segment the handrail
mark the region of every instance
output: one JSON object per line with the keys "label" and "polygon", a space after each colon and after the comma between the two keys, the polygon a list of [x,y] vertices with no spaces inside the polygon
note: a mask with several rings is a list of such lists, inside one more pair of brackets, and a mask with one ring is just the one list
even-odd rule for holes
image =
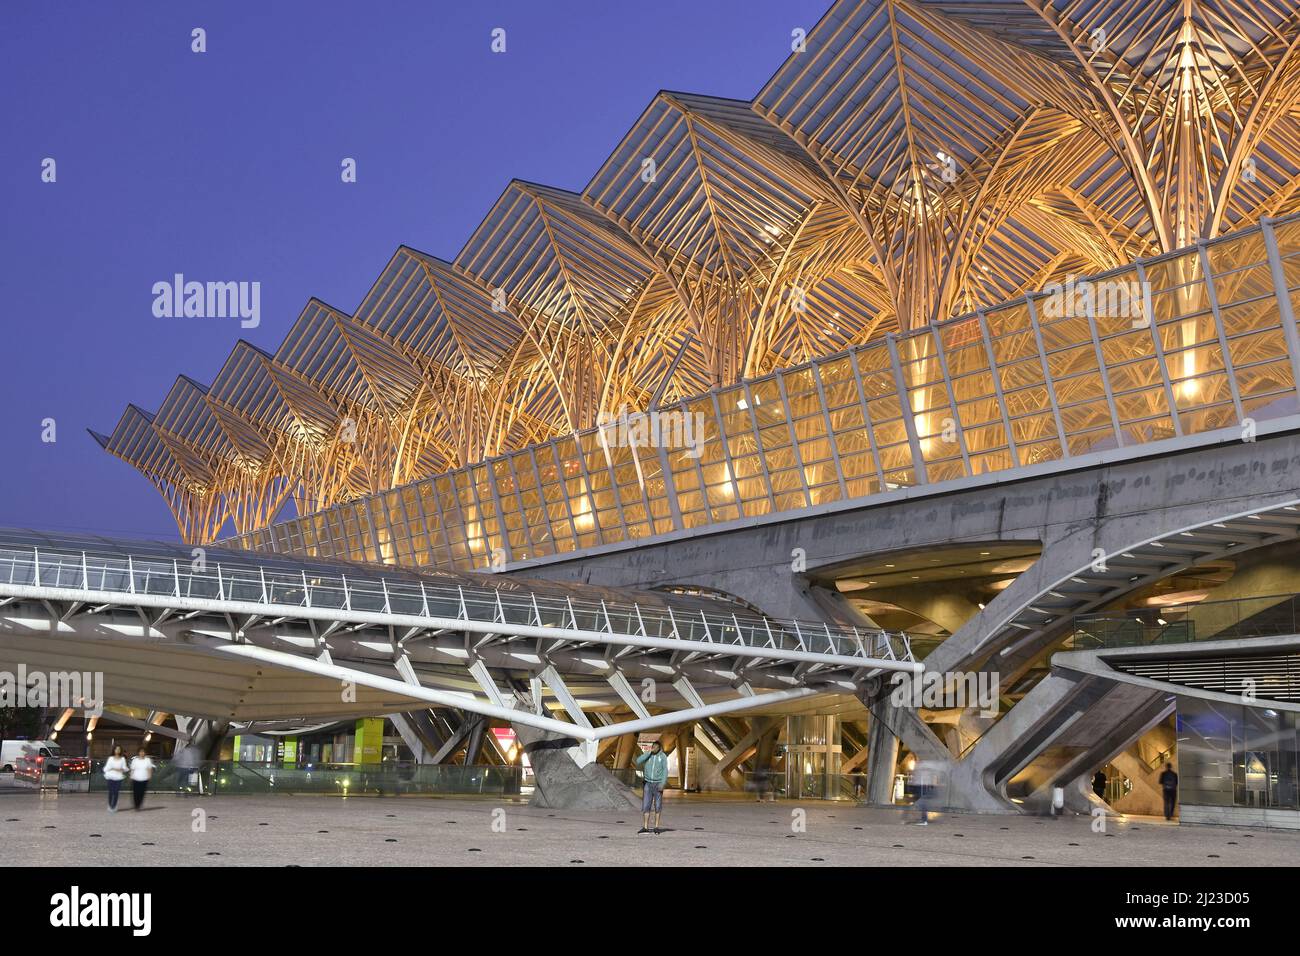
{"label": "handrail", "polygon": [[1077,615],[1074,619],[1069,646],[1073,649],[1087,649],[1220,640],[1285,636],[1300,633],[1300,594],[1273,594],[1251,597],[1132,609]]}

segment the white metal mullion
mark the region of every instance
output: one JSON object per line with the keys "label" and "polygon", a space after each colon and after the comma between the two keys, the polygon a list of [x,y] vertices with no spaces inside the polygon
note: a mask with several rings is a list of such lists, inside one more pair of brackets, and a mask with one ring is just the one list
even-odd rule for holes
{"label": "white metal mullion", "polygon": [[[683,530],[684,526],[677,494],[676,484],[673,478],[667,452],[663,445],[662,441],[656,441],[655,445],[664,483],[665,497],[668,504],[674,530]],[[686,430],[685,416],[689,414],[682,405],[683,424],[681,429]],[[654,522],[651,509],[650,523],[653,530]],[[702,445],[702,437],[697,439],[697,445]]]}
{"label": "white metal mullion", "polygon": [[[534,545],[533,527],[528,523],[528,509],[524,501],[524,491],[515,462],[516,454],[511,454],[503,457],[509,471],[514,487],[514,495],[517,505],[521,531],[524,535],[527,546],[531,549]],[[536,473],[535,459],[529,458],[534,465],[533,486],[542,504],[541,509],[544,521],[547,521],[545,503],[542,499],[540,476]],[[549,524],[545,529],[546,537],[551,538]]]}
{"label": "white metal mullion", "polygon": [[840,493],[840,500],[848,498],[846,481],[841,464],[837,439],[832,425],[828,403],[822,378],[820,372],[820,362],[813,361],[810,366],[816,390],[837,479]]}
{"label": "white metal mullion", "polygon": [[1025,301],[1036,345],[1037,352],[1057,431],[1061,459],[1069,456],[1067,437],[1064,428],[1054,381],[1049,365],[1047,353],[1038,318],[1036,304],[1032,296],[1026,296]]}
{"label": "white metal mullion", "polygon": [[[1158,325],[1143,261],[1138,259],[1134,264],[1141,288],[1144,314],[1147,319],[1147,326],[1151,334],[1154,353],[1158,364],[1169,410],[1171,421],[1175,436],[1181,436],[1183,432],[1180,413],[1177,406],[1176,396],[1168,368],[1164,349],[1160,339],[1160,329]],[[1179,318],[1174,320],[1173,325],[1186,319]]]}
{"label": "white metal mullion", "polygon": [[1109,377],[1109,368],[1104,357],[1104,352],[1100,342],[1100,337],[1095,318],[1095,304],[1093,296],[1086,296],[1085,315],[1104,392],[1117,448],[1125,446],[1124,437],[1112,386]]}
{"label": "white metal mullion", "polygon": [[964,471],[968,475],[972,474],[969,453],[964,437],[964,431],[960,416],[957,400],[947,361],[946,353],[943,343],[943,336],[938,328],[932,328],[929,333],[933,339],[940,370],[948,397],[950,410],[964,467]]}
{"label": "white metal mullion", "polygon": [[437,488],[434,479],[430,478],[426,482],[422,482],[416,486],[416,494],[417,506],[423,519],[426,539],[426,548],[432,561],[435,550],[434,535],[430,529],[429,515],[426,511],[423,503],[424,497],[421,493],[423,484],[427,484],[430,493],[429,497],[436,511],[437,523],[437,535],[449,562],[453,562],[451,544],[448,532],[446,517],[442,509]]}
{"label": "white metal mullion", "polygon": [[928,470],[921,449],[915,423],[915,414],[912,408],[911,396],[903,377],[896,336],[892,331],[885,336],[895,385],[900,404],[900,408],[914,464],[913,473],[918,484],[928,483]]}
{"label": "white metal mullion", "polygon": [[[596,492],[586,460],[586,451],[582,444],[580,433],[573,433],[572,439],[583,480],[589,505],[593,529],[596,535],[598,544],[610,543],[605,535],[605,531],[596,501]],[[606,457],[606,470],[612,483],[616,512],[624,542],[628,539],[625,519],[617,491],[617,486],[608,457]]]}
{"label": "white metal mullion", "polygon": [[1293,378],[1293,394],[1300,392],[1300,334],[1297,330],[1296,319],[1277,242],[1273,219],[1266,217],[1261,219],[1260,226],[1265,245],[1275,297],[1278,305],[1279,318],[1285,340],[1287,344]]}
{"label": "white metal mullion", "polygon": [[[755,451],[762,473],[765,492],[771,514],[777,511],[772,481],[772,472],[768,463],[755,408],[755,400],[748,382],[743,382],[743,390],[755,445]],[[789,408],[779,376],[775,376],[785,412],[784,417],[789,421]],[[805,494],[805,500],[810,503]]]}
{"label": "white metal mullion", "polygon": [[[808,484],[795,428],[795,415],[784,382],[784,376],[778,373],[775,378],[785,414],[784,418],[791,445],[791,449],[803,491],[805,507],[812,506],[811,494]],[[770,472],[768,478],[769,498],[772,494]],[[766,460],[764,456],[764,466],[766,471]]]}
{"label": "white metal mullion", "polygon": [[728,480],[732,489],[732,502],[735,504],[738,516],[745,517],[745,512],[741,497],[738,478],[731,454],[729,441],[725,426],[724,416],[722,415],[717,391],[712,391],[710,396],[718,431],[717,432],[726,465]]}
{"label": "white metal mullion", "polygon": [[856,350],[848,353],[855,381],[857,395],[863,418],[864,428],[868,439],[870,452],[875,465],[878,478],[880,492],[887,490],[887,483],[879,450],[875,438],[873,425],[869,409],[869,405],[858,362]]}
{"label": "white metal mullion", "polygon": [[988,364],[989,373],[1000,415],[1004,428],[1013,467],[1019,467],[1021,463],[1005,396],[1002,387],[999,367],[996,358],[985,312],[977,309],[976,317],[979,326]]}
{"label": "white metal mullion", "polygon": [[[546,537],[550,544],[551,554],[560,554],[558,540],[551,526],[552,520],[544,481],[537,457],[537,446],[530,445],[527,450],[536,480],[536,487],[542,513],[542,519],[545,523]],[[569,522],[571,531],[575,536],[574,544],[576,549],[576,532],[570,515]],[[562,472],[557,463],[556,468],[557,477],[562,481]],[[563,518],[557,520],[563,521]]]}
{"label": "white metal mullion", "polygon": [[[614,456],[607,442],[603,441],[604,432],[598,429],[586,433],[594,436],[601,451],[610,484],[610,489],[619,521],[623,541],[630,540],[627,521],[616,467],[614,463]],[[639,468],[639,461],[635,447],[626,448],[638,477],[638,482],[643,492],[644,484]],[[585,468],[586,466],[586,452],[581,455]],[[645,505],[645,496],[642,492],[642,500]],[[590,477],[588,476],[588,486],[591,487]]]}
{"label": "white metal mullion", "polygon": [[1221,350],[1222,362],[1235,412],[1237,423],[1242,422],[1245,416],[1236,379],[1236,374],[1225,333],[1216,286],[1212,274],[1212,269],[1205,241],[1198,241],[1198,251],[1217,339]]}
{"label": "white metal mullion", "polygon": [[[556,470],[557,482],[561,497],[565,504],[573,537],[573,541],[575,550],[581,550],[582,546],[579,537],[573,505],[567,489],[567,478],[564,467],[559,455],[557,441],[553,439],[548,443]],[[599,528],[595,516],[594,504],[591,500],[588,487],[588,502],[591,509],[593,528]]]}

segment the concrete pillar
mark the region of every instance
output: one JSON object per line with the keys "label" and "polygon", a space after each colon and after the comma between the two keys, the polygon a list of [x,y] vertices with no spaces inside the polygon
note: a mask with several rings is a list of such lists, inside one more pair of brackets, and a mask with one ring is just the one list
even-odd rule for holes
{"label": "concrete pillar", "polygon": [[176,740],[172,757],[173,761],[182,754],[196,761],[208,761],[218,759],[221,744],[229,728],[229,721],[207,720],[193,720],[189,726],[190,739],[188,743]]}
{"label": "concrete pillar", "polygon": [[382,762],[382,753],[384,725],[384,717],[357,719],[355,727],[355,740],[353,762],[359,765],[378,764]]}
{"label": "concrete pillar", "polygon": [[868,730],[868,742],[866,799],[869,804],[877,806],[893,806],[893,788],[899,750],[899,740],[889,728],[887,720],[883,719],[881,711],[892,706],[886,699],[873,705]]}
{"label": "concrete pillar", "polygon": [[477,764],[480,759],[488,721],[482,717],[471,717],[472,722],[466,747],[464,765],[468,766]]}
{"label": "concrete pillar", "polygon": [[446,736],[430,711],[413,711],[404,713],[395,713],[388,716],[400,736],[411,751],[417,763],[432,763],[434,756],[446,742]]}
{"label": "concrete pillar", "polygon": [[688,724],[680,729],[677,740],[679,776],[679,785],[684,789],[695,786],[695,782],[688,779],[688,755],[693,744],[694,730],[694,724]]}
{"label": "concrete pillar", "polygon": [[633,759],[637,751],[635,734],[626,734],[616,738],[617,748],[614,760],[615,769],[631,769]]}

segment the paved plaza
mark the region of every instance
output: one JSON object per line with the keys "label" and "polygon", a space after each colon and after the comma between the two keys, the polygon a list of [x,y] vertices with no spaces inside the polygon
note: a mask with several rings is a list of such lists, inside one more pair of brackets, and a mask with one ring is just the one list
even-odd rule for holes
{"label": "paved plaza", "polygon": [[[1105,833],[1093,833],[1090,820],[940,814],[926,827],[904,826],[901,811],[865,808],[843,803],[759,803],[736,799],[679,796],[666,802],[665,826],[674,828],[659,835],[638,835],[639,818],[634,814],[543,810],[488,797],[346,798],[295,795],[191,797],[151,794],[144,811],[107,814],[104,795],[97,793],[0,793],[0,840],[7,865],[75,865],[237,866],[241,865],[692,866],[1279,866],[1300,863],[1300,832],[1172,825],[1146,818],[1110,819]],[[206,831],[193,832],[196,818],[205,820]],[[801,814],[806,827],[796,833]]]}

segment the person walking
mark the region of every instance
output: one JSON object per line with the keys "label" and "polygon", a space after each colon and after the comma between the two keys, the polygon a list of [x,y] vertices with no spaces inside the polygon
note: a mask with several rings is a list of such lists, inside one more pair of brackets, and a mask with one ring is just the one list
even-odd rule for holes
{"label": "person walking", "polygon": [[1165,819],[1171,822],[1177,800],[1178,776],[1174,771],[1170,762],[1166,762],[1164,770],[1159,777],[1163,798]]}
{"label": "person walking", "polygon": [[936,761],[924,759],[916,763],[912,776],[914,794],[914,806],[919,815],[919,820],[915,821],[915,825],[928,826],[930,811],[934,794],[938,785],[941,767]]}
{"label": "person walking", "polygon": [[186,746],[173,756],[171,764],[176,770],[176,788],[181,791],[187,790],[193,780],[197,782],[198,790],[202,794],[201,764],[196,749]]}
{"label": "person walking", "polygon": [[1105,799],[1105,793],[1107,785],[1107,778],[1104,770],[1099,769],[1095,774],[1092,781],[1092,788],[1095,795],[1100,799]]}
{"label": "person walking", "polygon": [[[667,757],[663,750],[661,742],[657,740],[651,746],[650,751],[644,752],[635,758],[634,762],[638,768],[642,768],[644,777],[643,804],[643,825],[637,834],[653,832],[658,835],[661,831],[660,824],[661,820],[663,789],[667,779]],[[652,812],[654,819],[654,827],[650,826]]]}
{"label": "person walking", "polygon": [[108,812],[115,813],[123,780],[125,779],[128,771],[128,764],[121,746],[117,745],[113,749],[112,753],[103,765],[103,771],[108,787]]}
{"label": "person walking", "polygon": [[131,760],[130,769],[134,810],[138,811],[141,809],[147,788],[156,765],[147,754],[144,747],[140,747],[136,756]]}

